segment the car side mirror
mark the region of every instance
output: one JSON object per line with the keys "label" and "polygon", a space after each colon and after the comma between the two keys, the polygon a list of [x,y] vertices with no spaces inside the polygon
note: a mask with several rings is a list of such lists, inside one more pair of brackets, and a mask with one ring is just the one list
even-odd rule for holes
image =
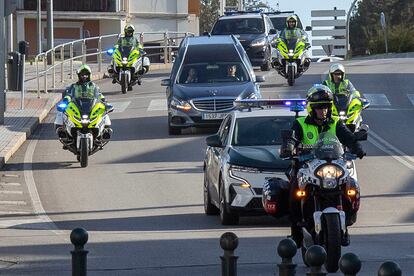
{"label": "car side mirror", "polygon": [[211,147],[221,147],[223,146],[219,135],[217,134],[213,134],[215,135],[208,136],[206,139],[206,144]]}
{"label": "car side mirror", "polygon": [[364,124],[362,124],[359,129],[359,130],[354,133],[356,141],[366,141],[368,137],[368,133],[369,129],[368,125]]}
{"label": "car side mirror", "polygon": [[305,29],[305,31],[311,31],[312,29],[312,27],[310,26],[306,26]]}
{"label": "car side mirror", "polygon": [[263,76],[256,76],[256,82],[265,82],[265,77]]}
{"label": "car side mirror", "polygon": [[206,31],[201,34],[204,36],[209,36],[210,34],[210,33]]}
{"label": "car side mirror", "polygon": [[274,35],[278,33],[277,32],[276,29],[270,29],[269,32],[270,35]]}
{"label": "car side mirror", "polygon": [[162,80],[161,81],[161,86],[170,86],[171,84],[171,80],[169,79],[164,79]]}

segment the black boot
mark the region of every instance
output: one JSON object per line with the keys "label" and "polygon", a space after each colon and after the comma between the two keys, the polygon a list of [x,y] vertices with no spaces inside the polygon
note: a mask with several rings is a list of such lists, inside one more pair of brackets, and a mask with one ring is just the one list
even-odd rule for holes
{"label": "black boot", "polygon": [[296,225],[295,226],[291,226],[291,236],[288,237],[291,238],[296,242],[297,248],[301,248],[302,247],[303,235],[301,227],[300,227]]}
{"label": "black boot", "polygon": [[116,79],[114,77],[112,80],[112,84],[115,84],[116,83]]}
{"label": "black boot", "polygon": [[342,246],[349,246],[350,244],[350,236],[348,232],[348,231],[347,229],[342,237]]}
{"label": "black boot", "polygon": [[132,91],[133,90],[132,86],[128,86],[128,91]]}

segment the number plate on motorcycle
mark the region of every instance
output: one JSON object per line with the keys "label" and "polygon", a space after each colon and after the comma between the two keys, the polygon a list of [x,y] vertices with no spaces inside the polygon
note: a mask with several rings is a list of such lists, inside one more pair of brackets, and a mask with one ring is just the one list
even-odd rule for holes
{"label": "number plate on motorcycle", "polygon": [[202,115],[202,119],[205,120],[219,120],[224,119],[227,114],[228,113],[203,113]]}

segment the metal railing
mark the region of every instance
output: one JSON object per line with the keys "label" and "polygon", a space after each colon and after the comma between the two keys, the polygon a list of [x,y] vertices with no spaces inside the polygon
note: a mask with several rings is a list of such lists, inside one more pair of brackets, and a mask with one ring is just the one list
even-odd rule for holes
{"label": "metal railing", "polygon": [[[102,65],[103,59],[102,54],[107,52],[102,49],[103,40],[111,38],[114,43],[120,34],[111,34],[100,36],[81,39],[58,45],[51,49],[37,55],[36,55],[35,59],[37,86],[37,94],[40,98],[40,79],[43,75],[44,90],[47,94],[48,82],[48,75],[50,75],[52,79],[51,87],[56,88],[56,67],[60,66],[60,81],[65,82],[65,63],[69,62],[69,71],[70,79],[74,79],[74,60],[81,59],[83,64],[86,63],[88,57],[97,56],[98,72],[102,72]],[[161,55],[164,57],[164,64],[173,62],[172,56],[174,51],[178,49],[179,41],[188,36],[194,36],[194,34],[189,32],[143,32],[135,34],[145,49],[164,49],[158,53],[154,53],[148,54],[148,56]],[[96,48],[88,49],[87,42],[95,43],[97,44]],[[145,46],[145,44],[159,44],[159,46]],[[40,64],[43,63],[43,70],[40,69]],[[146,36],[153,40],[145,40]],[[59,61],[56,60],[56,55],[58,55]],[[68,49],[68,57],[66,58],[67,51]],[[92,50],[93,51],[88,53],[88,50]]]}

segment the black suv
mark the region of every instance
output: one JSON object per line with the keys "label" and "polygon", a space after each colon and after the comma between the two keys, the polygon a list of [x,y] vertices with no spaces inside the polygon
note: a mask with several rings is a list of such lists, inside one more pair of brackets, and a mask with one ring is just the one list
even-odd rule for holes
{"label": "black suv", "polygon": [[262,71],[267,71],[271,69],[272,51],[271,43],[277,33],[273,26],[271,21],[267,15],[261,13],[241,12],[231,12],[226,14],[218,19],[213,27],[211,34],[214,35],[228,35],[233,34],[238,38],[245,50],[253,66],[260,66]]}

